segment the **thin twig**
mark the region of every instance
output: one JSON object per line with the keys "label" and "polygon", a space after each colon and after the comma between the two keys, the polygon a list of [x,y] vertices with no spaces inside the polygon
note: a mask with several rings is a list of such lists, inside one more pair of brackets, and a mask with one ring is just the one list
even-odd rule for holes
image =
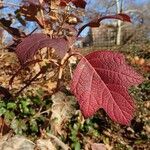
{"label": "thin twig", "polygon": [[[31,83],[37,79],[39,75],[43,74],[47,71],[49,67],[45,66],[43,66],[39,72],[32,78],[28,81],[26,85],[19,90],[15,95],[16,98],[24,89],[26,89],[29,85],[30,87]],[[30,64],[41,61],[42,60],[33,60],[35,61],[27,62],[29,64],[19,69],[16,73],[12,78],[10,81],[11,85],[15,77],[19,72]],[[56,64],[54,65],[58,66],[58,63],[55,61],[51,59],[50,62],[51,63]]]}
{"label": "thin twig", "polygon": [[37,79],[37,78],[41,73],[41,71],[35,75],[27,84],[18,91],[15,95],[15,97],[19,96],[20,93],[30,85],[31,85],[31,83]]}
{"label": "thin twig", "polygon": [[79,53],[76,53],[70,54],[70,51],[68,51],[61,61],[61,63],[59,69],[58,79],[57,84],[57,90],[59,88],[61,79],[62,79],[63,71],[63,69],[69,58],[71,58],[73,56],[80,56],[81,58],[85,57],[83,56]]}
{"label": "thin twig", "polygon": [[61,79],[62,79],[63,70],[64,64],[68,59],[69,55],[68,51],[61,61],[61,63],[59,69],[58,77],[57,86],[57,90],[59,88]]}
{"label": "thin twig", "polygon": [[24,65],[19,68],[11,78],[9,81],[9,89],[13,88],[12,87],[13,82],[15,78],[22,70],[27,68],[28,66],[29,68],[29,64],[30,65],[43,61],[38,59],[37,60],[33,60],[25,63]]}
{"label": "thin twig", "polygon": [[32,30],[27,36],[29,36],[33,34],[38,28],[37,26],[34,30],[33,28],[33,32]]}
{"label": "thin twig", "polygon": [[40,74],[41,76],[41,74],[46,72],[48,68],[45,67],[47,66],[43,66],[39,72],[29,81],[28,82],[25,86],[20,89],[15,95],[15,97],[19,96],[20,93],[29,86],[31,85],[31,83],[37,79]]}
{"label": "thin twig", "polygon": [[51,110],[51,108],[48,109],[42,112],[39,112],[32,117],[34,118],[38,118],[40,115],[48,113],[46,114],[49,114]]}
{"label": "thin twig", "polygon": [[[46,28],[45,19],[44,14],[44,12],[41,6],[40,11],[41,16],[44,29],[47,29]],[[40,5],[42,5],[41,1],[39,0]],[[46,30],[44,30],[44,31],[45,31]]]}

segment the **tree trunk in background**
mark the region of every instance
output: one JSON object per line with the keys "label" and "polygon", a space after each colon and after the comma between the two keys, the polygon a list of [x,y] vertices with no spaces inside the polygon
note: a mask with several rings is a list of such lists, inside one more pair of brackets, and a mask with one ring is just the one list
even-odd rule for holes
{"label": "tree trunk in background", "polygon": [[[122,35],[121,28],[121,22],[119,19],[117,24],[118,24],[117,34],[117,38],[116,43],[117,45],[121,45],[122,39],[121,40]],[[116,0],[117,9],[117,13],[121,13],[122,11],[122,0]]]}

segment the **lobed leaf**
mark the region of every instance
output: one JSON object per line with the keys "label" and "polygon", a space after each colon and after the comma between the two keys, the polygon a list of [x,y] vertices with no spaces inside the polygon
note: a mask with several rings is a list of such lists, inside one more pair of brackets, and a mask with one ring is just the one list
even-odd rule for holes
{"label": "lobed leaf", "polygon": [[18,45],[16,49],[16,53],[20,62],[22,65],[26,63],[28,60],[32,59],[35,54],[38,50],[43,48],[46,47],[54,48],[57,55],[61,57],[63,57],[69,48],[69,44],[68,44],[67,40],[66,40],[63,38],[56,38],[52,39],[46,35],[42,33],[36,33],[26,38],[24,38],[22,42]]}
{"label": "lobed leaf", "polygon": [[97,52],[94,52],[86,56],[86,58],[100,76],[105,83],[113,84],[122,85],[128,88],[133,85],[139,84],[143,81],[143,77],[141,77],[138,73],[134,71],[132,67],[128,66],[125,61],[123,54],[117,52],[105,51],[101,51]]}
{"label": "lobed leaf", "polygon": [[123,55],[115,52],[103,51],[98,51],[88,55],[84,58],[82,58],[74,72],[73,78],[71,82],[71,90],[76,97],[78,102],[79,102],[80,108],[83,114],[86,118],[91,116],[102,107],[104,109],[111,119],[121,124],[128,125],[133,117],[134,109],[134,103],[132,99],[128,93],[128,87],[135,84],[141,83],[143,80],[141,76],[136,73],[133,69],[128,66],[125,62]]}

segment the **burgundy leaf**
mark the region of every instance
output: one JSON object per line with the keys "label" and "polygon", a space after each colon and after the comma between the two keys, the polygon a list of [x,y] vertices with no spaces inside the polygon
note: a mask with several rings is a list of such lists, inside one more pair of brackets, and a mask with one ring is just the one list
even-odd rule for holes
{"label": "burgundy leaf", "polygon": [[141,76],[136,72],[131,67],[126,64],[125,59],[123,55],[123,54],[117,52],[105,51],[96,51],[86,56],[86,58],[100,76],[105,83],[112,84],[122,85],[128,88],[129,87],[133,85],[139,84],[143,81],[143,77]]}
{"label": "burgundy leaf", "polygon": [[[138,83],[142,82],[142,77],[135,73],[131,68],[128,70],[122,70],[124,67],[126,68],[130,67],[126,64],[125,65],[124,57],[120,54],[115,52],[101,51],[103,52],[98,51],[88,55],[84,58],[82,58],[77,67],[74,73],[73,78],[71,82],[71,90],[77,98],[78,103],[79,101],[80,108],[83,114],[86,118],[92,116],[95,112],[101,108],[103,108],[107,113],[110,117],[111,119],[121,124],[123,124],[128,125],[130,122],[133,116],[134,110],[134,104],[132,99],[128,93],[127,86],[135,84],[133,83]],[[129,77],[129,82],[126,85],[124,80],[128,80]],[[117,68],[122,65],[121,70],[115,68],[116,66]],[[107,74],[105,71],[104,74],[103,76],[103,70],[105,70],[106,68]],[[135,76],[137,75],[137,77],[133,78],[134,74]],[[130,71],[131,75],[129,76],[129,72]],[[112,72],[116,73],[115,76]],[[99,74],[99,70],[100,68],[100,72]],[[121,85],[121,81],[123,81],[122,83]]]}
{"label": "burgundy leaf", "polygon": [[88,23],[82,26],[79,30],[78,35],[80,35],[80,34],[87,26],[92,27],[99,27],[100,26],[100,22],[105,19],[117,19],[122,21],[131,22],[130,17],[128,15],[124,14],[123,14],[119,13],[121,14],[111,15],[105,16],[97,18],[95,18]]}
{"label": "burgundy leaf", "polygon": [[110,15],[102,17],[100,21],[106,19],[117,19],[122,21],[131,22],[130,16],[126,14],[121,13],[114,15]]}
{"label": "burgundy leaf", "polygon": [[85,8],[86,4],[87,4],[86,1],[82,0],[73,0],[71,1],[76,7]]}
{"label": "burgundy leaf", "polygon": [[46,47],[54,48],[57,55],[60,55],[58,56],[63,57],[69,48],[68,41],[63,38],[56,38],[52,39],[46,35],[42,33],[36,33],[24,39],[23,40],[17,47],[16,52],[17,55],[20,61],[20,62],[22,65],[26,63],[28,60],[32,59],[35,54],[38,50],[43,48]]}
{"label": "burgundy leaf", "polygon": [[67,6],[68,3],[72,1],[70,0],[60,0],[60,4],[59,5],[64,7]]}
{"label": "burgundy leaf", "polygon": [[77,7],[81,8],[85,8],[86,4],[87,4],[86,1],[82,0],[61,0],[59,5],[62,6],[67,6],[68,3],[71,2]]}

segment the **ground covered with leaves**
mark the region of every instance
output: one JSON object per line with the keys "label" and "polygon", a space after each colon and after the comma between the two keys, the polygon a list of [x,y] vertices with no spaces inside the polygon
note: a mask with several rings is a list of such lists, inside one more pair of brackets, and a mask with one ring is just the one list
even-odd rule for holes
{"label": "ground covered with leaves", "polygon": [[[54,94],[54,90],[56,87],[56,81],[55,77],[48,80],[55,72],[52,67],[47,74],[43,76],[39,76],[37,80],[30,85],[21,95],[9,100],[6,98],[0,100],[0,130],[1,134],[0,141],[0,146],[4,150],[8,148],[16,149],[24,147],[29,150],[35,149],[50,150],[61,149],[88,150],[106,149],[111,150],[111,149],[118,150],[149,150],[150,126],[149,122],[150,118],[149,114],[150,108],[150,84],[149,80],[150,76],[149,72],[150,70],[150,64],[149,59],[150,53],[149,49],[150,49],[149,43],[139,45],[138,44],[126,45],[122,48],[118,47],[114,47],[109,49],[120,51],[124,53],[128,62],[136,68],[145,78],[145,82],[138,86],[130,89],[131,94],[134,96],[137,106],[134,119],[132,121],[130,126],[126,126],[120,125],[110,120],[110,119],[103,110],[100,110],[91,118],[85,120],[80,111],[74,96],[69,91],[69,83],[70,77],[69,73],[63,77],[63,84],[59,91]],[[9,80],[18,68],[19,66],[18,61],[14,53],[6,52],[0,53],[0,83],[3,87],[7,87],[10,85]],[[19,88],[24,85],[25,78],[30,78],[30,75],[27,70],[21,72],[21,74],[16,77],[12,86],[13,92],[17,94]],[[39,71],[39,66],[35,65],[30,74],[33,74]],[[87,48],[83,51],[87,53]],[[69,72],[67,68],[65,72]],[[91,48],[96,49],[100,48]]]}

